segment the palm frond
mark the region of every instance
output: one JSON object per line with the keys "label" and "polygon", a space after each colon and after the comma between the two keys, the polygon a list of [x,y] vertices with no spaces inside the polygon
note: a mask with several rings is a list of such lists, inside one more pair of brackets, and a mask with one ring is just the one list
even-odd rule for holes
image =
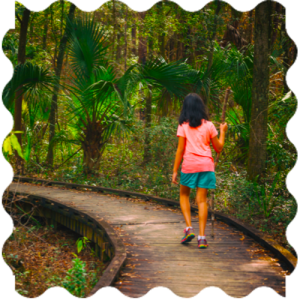
{"label": "palm frond", "polygon": [[30,62],[26,62],[25,64],[18,64],[14,70],[13,76],[9,83],[5,87],[2,95],[4,104],[8,109],[12,109],[12,105],[14,101],[16,92],[20,89],[24,95],[25,93],[27,98],[35,97],[39,97],[43,92],[47,91],[51,93],[54,85],[57,84],[57,80],[55,76],[49,71],[49,69],[34,65]]}
{"label": "palm frond", "polygon": [[86,17],[85,19],[78,18],[71,21],[67,18],[68,42],[69,40],[68,47],[70,51],[69,53],[71,60],[70,64],[76,76],[80,80],[89,80],[93,75],[94,69],[107,63],[105,59],[106,50],[109,47],[104,44],[107,40],[107,37],[104,31],[94,20],[90,20]]}

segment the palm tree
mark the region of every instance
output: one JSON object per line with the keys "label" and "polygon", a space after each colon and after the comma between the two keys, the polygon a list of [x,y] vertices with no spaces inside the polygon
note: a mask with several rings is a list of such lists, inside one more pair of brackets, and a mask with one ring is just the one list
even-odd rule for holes
{"label": "palm tree", "polygon": [[47,114],[47,109],[46,105],[49,104],[46,99],[57,82],[56,77],[51,73],[49,69],[44,68],[37,65],[33,65],[30,61],[23,64],[19,64],[15,67],[12,79],[10,81],[5,87],[3,93],[3,102],[7,109],[13,114],[15,109],[15,95],[17,94],[21,95],[24,99],[21,112],[19,113],[24,115],[22,119],[26,121],[26,127],[24,123],[23,126],[25,129],[27,144],[24,157],[27,162],[30,156],[32,141],[32,137],[31,133],[36,124],[37,117]]}
{"label": "palm tree", "polygon": [[118,79],[112,68],[108,63],[106,57],[107,44],[105,47],[107,38],[103,30],[92,21],[78,19],[72,22],[68,21],[70,34],[69,47],[71,63],[73,74],[72,84],[68,87],[71,92],[68,102],[69,117],[71,116],[70,124],[72,124],[74,139],[80,141],[81,146],[84,153],[84,164],[86,172],[89,173],[99,168],[100,161],[105,145],[112,133],[116,130],[123,132],[130,128],[132,107],[129,103],[129,97],[140,89],[144,90],[146,97],[146,111],[145,150],[144,157],[149,158],[149,134],[148,130],[151,124],[152,101],[166,100],[172,98],[182,99],[186,95],[188,78],[185,76],[189,69],[185,63],[181,62],[168,63],[162,58],[153,58],[143,63],[137,63],[131,67]]}

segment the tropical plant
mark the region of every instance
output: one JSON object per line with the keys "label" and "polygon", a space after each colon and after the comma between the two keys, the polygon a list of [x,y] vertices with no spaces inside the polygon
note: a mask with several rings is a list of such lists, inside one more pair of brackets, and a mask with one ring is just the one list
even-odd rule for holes
{"label": "tropical plant", "polygon": [[78,297],[83,297],[84,295],[84,291],[86,284],[86,278],[87,274],[85,268],[86,264],[79,259],[81,258],[76,258],[72,260],[73,264],[73,267],[67,271],[67,275],[62,283],[64,288],[65,288],[72,294]]}
{"label": "tropical plant", "polygon": [[11,155],[13,155],[13,150],[17,151],[19,156],[23,158],[24,158],[23,153],[23,152],[16,136],[15,133],[22,133],[22,131],[12,131],[9,135],[5,140],[3,144],[3,151],[6,156]]}
{"label": "tropical plant", "polygon": [[151,115],[152,95],[156,94],[158,99],[165,101],[173,97],[182,98],[187,92],[186,86],[187,79],[185,75],[188,69],[186,64],[179,62],[168,63],[162,58],[154,58],[149,60],[144,64],[135,64],[126,71],[122,77],[118,78],[106,59],[106,48],[105,44],[106,38],[103,30],[92,21],[78,19],[72,22],[68,21],[68,29],[70,33],[69,45],[71,64],[74,73],[72,77],[72,85],[67,86],[71,92],[68,98],[68,110],[71,117],[70,124],[73,128],[74,139],[80,141],[84,154],[83,163],[87,174],[98,169],[103,150],[112,133],[117,130],[121,133],[129,129],[131,124],[131,106],[128,100],[129,96],[142,90],[146,93],[147,100],[151,99],[148,115]]}
{"label": "tropical plant", "polygon": [[262,209],[266,218],[268,218],[276,205],[278,204],[278,199],[279,198],[274,195],[274,191],[277,183],[280,178],[280,172],[278,172],[273,180],[271,188],[268,191],[265,184],[260,185],[257,183],[258,179],[258,175],[255,179],[253,185],[254,183],[254,198]]}
{"label": "tropical plant", "polygon": [[[216,41],[215,45],[214,58],[212,69],[211,80],[210,84],[215,86],[212,90],[216,89],[218,92],[223,85],[231,87],[234,103],[228,106],[227,119],[230,125],[229,132],[234,138],[236,142],[234,147],[231,151],[231,159],[236,162],[246,163],[245,162],[248,156],[250,129],[249,124],[251,114],[253,71],[253,66],[254,48],[251,44],[240,51],[234,46],[227,45],[224,49]],[[273,72],[277,71],[283,73],[284,71],[284,67],[279,58],[283,51],[274,50],[270,58],[270,66],[273,70]],[[242,116],[238,111],[240,106],[242,110]],[[270,82],[270,86],[272,86],[273,82],[271,77]]]}
{"label": "tropical plant", "polygon": [[82,249],[84,249],[90,241],[87,239],[89,238],[83,237],[81,238],[80,238],[76,241],[77,249],[78,253],[80,253]]}
{"label": "tropical plant", "polygon": [[[38,126],[37,121],[38,116],[42,121],[46,119],[47,113],[47,106],[49,102],[47,99],[47,94],[52,92],[51,90],[56,82],[56,78],[51,73],[49,69],[34,65],[30,62],[26,62],[25,64],[19,64],[15,67],[13,77],[5,87],[3,93],[3,102],[7,109],[13,114],[14,112],[14,103],[17,91],[18,92],[22,93],[24,98],[22,105],[22,110],[23,118],[28,126],[23,134],[26,134],[27,145],[23,154],[20,155],[22,147],[22,145],[17,146],[13,133],[11,136],[11,140],[17,148],[18,154],[27,161],[29,161],[31,151],[33,142],[32,138],[34,129]],[[4,151],[9,147],[9,142],[7,140]],[[35,146],[35,150],[40,141],[41,140],[37,138],[37,143]],[[21,131],[20,131],[13,132],[20,135]]]}

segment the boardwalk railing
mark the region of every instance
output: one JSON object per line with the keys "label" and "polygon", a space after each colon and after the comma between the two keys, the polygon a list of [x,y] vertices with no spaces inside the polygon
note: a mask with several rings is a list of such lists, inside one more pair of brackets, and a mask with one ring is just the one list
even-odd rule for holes
{"label": "boardwalk railing", "polygon": [[[116,234],[112,227],[106,222],[102,220],[97,220],[92,217],[88,213],[84,213],[58,202],[54,199],[50,197],[45,197],[12,191],[8,189],[8,195],[4,192],[2,195],[2,200],[15,200],[25,213],[32,213],[33,216],[37,216],[45,218],[48,224],[53,224],[55,229],[58,223],[65,226],[81,235],[86,237],[95,243],[95,253],[101,261],[110,261],[110,262],[100,279],[88,295],[87,298],[91,298],[104,288],[111,288],[116,280],[119,279],[120,271],[125,264],[127,256],[123,242]],[[22,196],[27,196],[25,201]],[[15,199],[14,195],[19,196]],[[33,213],[32,211],[32,207],[34,207]]]}

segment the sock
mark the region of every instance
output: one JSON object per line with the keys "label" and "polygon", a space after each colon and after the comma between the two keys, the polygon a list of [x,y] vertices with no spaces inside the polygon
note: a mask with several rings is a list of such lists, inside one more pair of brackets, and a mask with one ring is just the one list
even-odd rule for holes
{"label": "sock", "polygon": [[186,227],[186,231],[187,230],[191,228],[192,229],[194,227]]}
{"label": "sock", "polygon": [[205,237],[207,236],[202,236],[198,235],[198,240],[203,239],[207,238]]}

